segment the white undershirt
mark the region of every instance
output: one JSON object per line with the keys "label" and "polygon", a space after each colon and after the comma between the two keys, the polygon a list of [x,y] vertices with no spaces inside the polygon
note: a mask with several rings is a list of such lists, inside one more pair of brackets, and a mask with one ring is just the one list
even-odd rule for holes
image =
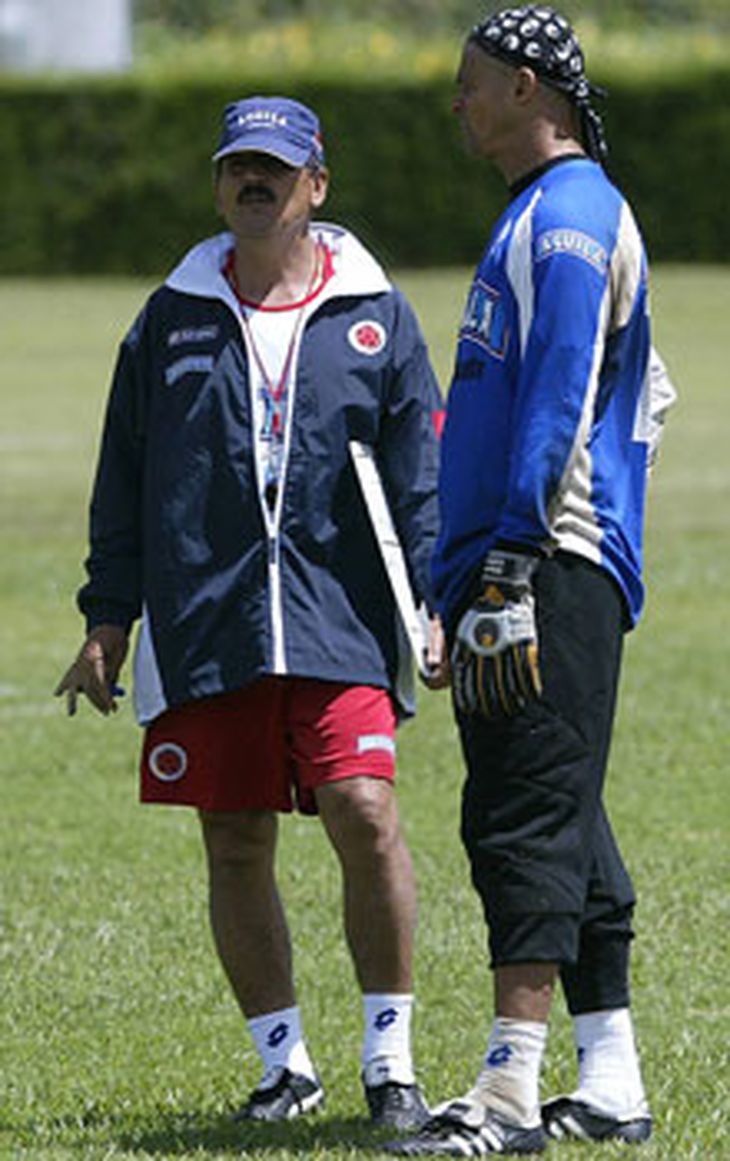
{"label": "white undershirt", "polygon": [[287,440],[293,387],[296,377],[301,332],[312,304],[302,307],[272,311],[243,306],[254,341],[270,382],[279,385],[294,333],[298,331],[281,397],[281,428],[277,437],[272,431],[270,390],[256,359],[249,350],[249,368],[254,427],[255,454],[261,497],[265,498],[267,486],[279,481],[283,464],[284,450]]}
{"label": "white undershirt", "polygon": [[[291,416],[302,336],[309,317],[317,309],[323,291],[333,272],[331,251],[327,251],[325,262],[326,273],[314,292],[302,302],[282,307],[257,307],[239,299],[240,309],[245,320],[244,333],[247,348],[254,429],[254,447],[258,483],[265,510],[272,514],[275,504],[276,488],[281,481],[290,439],[289,421]],[[279,427],[276,433],[272,428],[272,387],[279,394]]]}

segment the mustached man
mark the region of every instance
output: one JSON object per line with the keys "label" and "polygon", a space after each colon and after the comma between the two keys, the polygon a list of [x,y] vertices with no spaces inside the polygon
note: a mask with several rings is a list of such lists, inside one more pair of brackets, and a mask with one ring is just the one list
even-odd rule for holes
{"label": "mustached man", "polygon": [[[146,304],[121,346],[111,390],[91,507],[88,579],[77,598],[89,635],[57,690],[73,713],[80,692],[104,715],[116,708],[115,689],[133,624],[139,623],[134,664],[136,711],[144,729],[140,795],[144,802],[192,806],[198,811],[209,869],[211,923],[218,954],[260,1056],[263,1075],[238,1115],[257,1122],[290,1119],[321,1105],[325,1093],[305,1038],[293,981],[292,947],[274,870],[279,815],[295,810],[319,816],[343,870],[345,930],[363,1005],[362,1082],[373,1122],[413,1129],[427,1114],[411,1058],[412,962],[416,901],[411,859],[400,828],[394,789],[396,723],[411,711],[392,595],[348,453],[350,439],[371,447],[385,487],[416,599],[431,603],[429,564],[437,531],[436,472],[441,399],[414,312],[371,254],[345,229],[312,219],[326,200],[328,177],[319,119],[311,109],[286,97],[250,97],[227,107],[214,163],[216,205],[229,229],[195,246]],[[436,684],[441,656],[436,621],[428,658]]]}

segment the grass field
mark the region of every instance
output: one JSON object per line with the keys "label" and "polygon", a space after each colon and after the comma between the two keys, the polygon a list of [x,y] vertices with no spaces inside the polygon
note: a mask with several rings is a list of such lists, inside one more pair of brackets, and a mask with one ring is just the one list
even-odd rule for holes
{"label": "grass field", "polygon": [[[365,1122],[358,1080],[360,1005],[341,935],[338,872],[316,822],[293,818],[284,824],[280,868],[296,946],[300,999],[311,1045],[330,1097],[324,1117],[253,1133],[230,1128],[225,1115],[259,1077],[256,1059],[214,957],[207,927],[203,866],[195,819],[189,813],[140,808],[135,802],[137,735],[128,704],[113,721],[100,720],[85,706],[72,722],[50,692],[80,642],[81,625],[72,605],[84,551],[85,509],[102,406],[116,342],[148,288],[137,282],[0,282],[3,546],[0,561],[0,718],[3,806],[0,821],[0,1159],[231,1158],[238,1156],[341,1158],[378,1150],[378,1140]],[[656,337],[681,392],[652,490],[647,547],[648,604],[643,624],[629,642],[608,795],[615,824],[639,890],[634,1006],[657,1133],[640,1155],[650,1161],[730,1159],[730,1080],[728,707],[730,700],[727,617],[730,552],[727,362],[730,270],[664,268],[654,272]],[[421,695],[419,720],[404,729],[400,745],[400,798],[418,874],[421,904],[415,1044],[421,1077],[434,1102],[467,1087],[479,1065],[491,1012],[483,928],[456,834],[461,767],[445,695]],[[466,288],[466,271],[405,273],[400,280],[420,312],[441,378],[447,381],[454,329]],[[573,1072],[569,1026],[561,1003],[554,1012],[544,1080],[546,1093],[571,1087]],[[563,1144],[548,1153],[558,1159],[619,1156],[619,1148]]]}

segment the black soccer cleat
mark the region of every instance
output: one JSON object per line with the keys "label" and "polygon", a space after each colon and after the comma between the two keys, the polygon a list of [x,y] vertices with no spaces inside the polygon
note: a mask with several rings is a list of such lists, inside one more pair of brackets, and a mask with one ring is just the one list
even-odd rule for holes
{"label": "black soccer cleat", "polygon": [[542,1121],[546,1133],[553,1139],[577,1139],[596,1142],[615,1141],[631,1144],[639,1144],[648,1140],[652,1131],[652,1119],[647,1107],[643,1105],[627,1118],[615,1118],[592,1109],[587,1103],[562,1095],[541,1106]]}
{"label": "black soccer cleat", "polygon": [[405,1084],[390,1080],[374,1085],[368,1085],[363,1078],[363,1085],[371,1121],[375,1126],[391,1128],[400,1131],[416,1131],[429,1119],[430,1113],[420,1088],[417,1084]]}
{"label": "black soccer cleat", "polygon": [[245,1121],[276,1122],[290,1120],[312,1111],[324,1103],[324,1091],[318,1079],[312,1079],[303,1075],[291,1072],[288,1068],[279,1067],[271,1070],[253,1092],[240,1110],[234,1114],[233,1120],[237,1122]]}
{"label": "black soccer cleat", "polygon": [[386,1145],[388,1152],[406,1156],[448,1155],[455,1156],[483,1156],[492,1154],[513,1155],[527,1155],[541,1153],[545,1148],[547,1139],[542,1126],[526,1127],[510,1124],[494,1113],[475,1108],[466,1102],[456,1100],[446,1105],[429,1119],[415,1135]]}

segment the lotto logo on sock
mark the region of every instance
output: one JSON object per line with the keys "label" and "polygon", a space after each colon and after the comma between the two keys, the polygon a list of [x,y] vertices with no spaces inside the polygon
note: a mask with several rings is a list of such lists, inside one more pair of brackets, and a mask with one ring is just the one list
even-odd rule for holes
{"label": "lotto logo on sock", "polygon": [[379,1012],[375,1019],[374,1024],[379,1031],[384,1031],[395,1023],[398,1017],[397,1011],[393,1008],[388,1008]]}
{"label": "lotto logo on sock", "polygon": [[499,1068],[507,1064],[513,1054],[513,1050],[510,1045],[504,1044],[495,1048],[488,1054],[486,1063],[490,1067],[495,1068]]}
{"label": "lotto logo on sock", "polygon": [[281,1022],[272,1029],[267,1038],[267,1045],[272,1048],[278,1047],[286,1038],[289,1032],[289,1026],[286,1022]]}

